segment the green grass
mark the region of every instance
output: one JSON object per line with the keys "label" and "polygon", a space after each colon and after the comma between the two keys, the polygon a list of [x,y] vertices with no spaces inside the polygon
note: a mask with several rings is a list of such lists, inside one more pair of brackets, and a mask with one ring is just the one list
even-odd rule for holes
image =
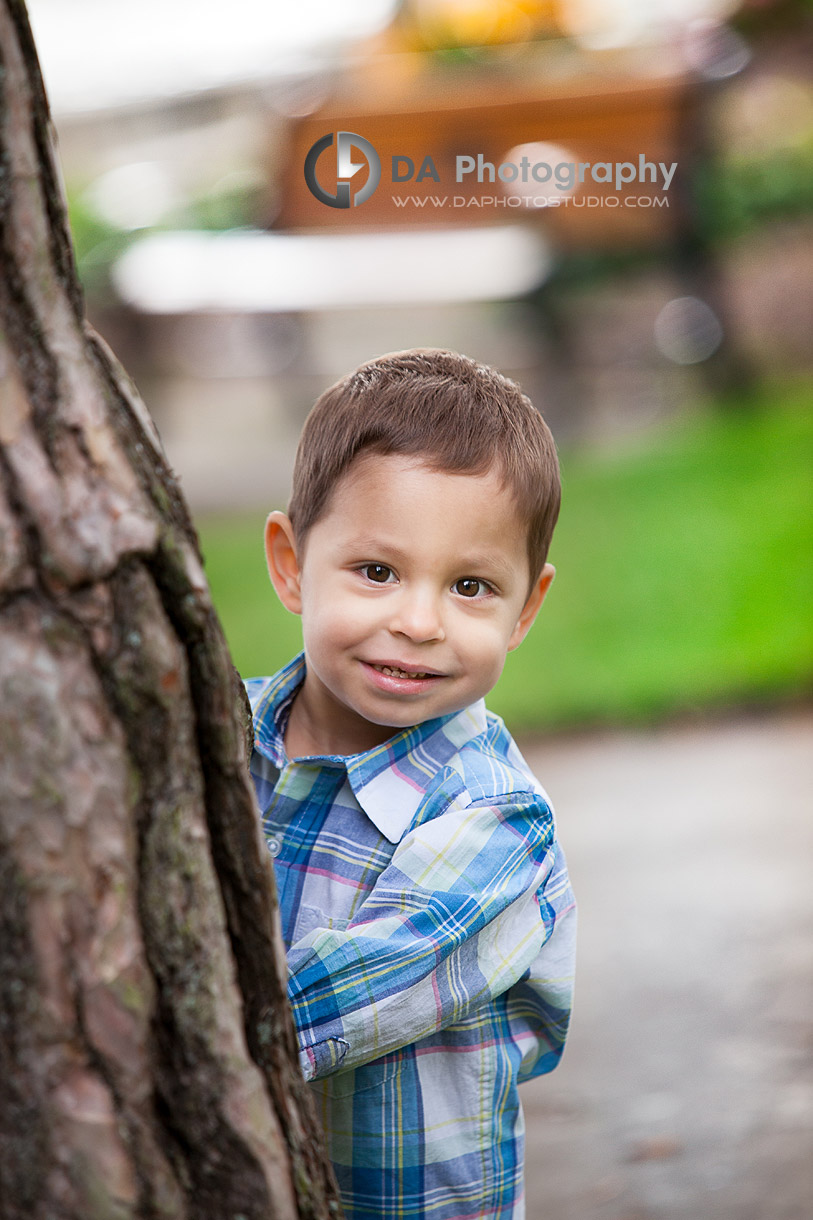
{"label": "green grass", "polygon": [[[519,650],[511,656],[488,704],[516,729],[652,721],[675,713],[794,697],[810,691],[813,666],[813,392],[810,385],[767,390],[759,407],[683,418],[620,449],[562,452],[563,509],[550,555],[558,574],[535,627]],[[212,592],[238,667],[245,676],[273,672],[300,647],[299,621],[279,606],[267,580],[262,549],[263,513],[251,516],[198,522]]]}

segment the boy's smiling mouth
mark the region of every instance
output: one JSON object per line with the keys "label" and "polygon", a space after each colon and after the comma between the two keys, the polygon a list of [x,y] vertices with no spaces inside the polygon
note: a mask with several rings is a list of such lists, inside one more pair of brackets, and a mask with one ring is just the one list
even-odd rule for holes
{"label": "boy's smiling mouth", "polygon": [[431,684],[445,677],[443,673],[429,669],[407,667],[391,661],[381,662],[373,662],[363,661],[364,666],[375,675],[378,685],[393,687],[399,683],[401,691],[408,684],[416,685],[424,683]]}
{"label": "boy's smiling mouth", "polygon": [[429,677],[436,677],[441,675],[424,671],[411,671],[405,670],[399,667],[383,664],[373,664],[374,669],[390,676],[404,678],[421,679]]}

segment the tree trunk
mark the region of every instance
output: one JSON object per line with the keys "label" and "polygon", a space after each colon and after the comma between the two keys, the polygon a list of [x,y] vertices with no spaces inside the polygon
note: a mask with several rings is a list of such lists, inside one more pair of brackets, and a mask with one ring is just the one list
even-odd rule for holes
{"label": "tree trunk", "polygon": [[261,1220],[340,1215],[307,1088],[298,1070],[271,866],[262,839],[246,763],[247,711],[207,589],[194,530],[148,415],[114,358],[84,320],[43,88],[22,0],[0,0],[0,992],[0,1217],[4,1220]]}

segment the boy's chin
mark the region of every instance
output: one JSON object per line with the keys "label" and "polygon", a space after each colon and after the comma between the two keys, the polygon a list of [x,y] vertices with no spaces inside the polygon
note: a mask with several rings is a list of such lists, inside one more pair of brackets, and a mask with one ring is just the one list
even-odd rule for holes
{"label": "boy's chin", "polygon": [[391,729],[393,733],[401,729],[456,713],[477,700],[477,696],[459,706],[455,701],[447,706],[432,706],[427,703],[406,704],[402,706],[384,710],[366,708],[353,710],[370,724],[378,727]]}

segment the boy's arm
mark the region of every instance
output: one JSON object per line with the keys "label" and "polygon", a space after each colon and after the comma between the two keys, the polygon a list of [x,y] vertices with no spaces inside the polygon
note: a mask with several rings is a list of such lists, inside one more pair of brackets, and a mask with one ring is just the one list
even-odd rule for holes
{"label": "boy's arm", "polygon": [[572,957],[571,930],[560,928],[561,919],[574,904],[561,854],[555,847],[552,813],[542,797],[529,793],[494,799],[487,805],[454,807],[411,830],[400,843],[388,865],[347,929],[316,929],[291,947],[289,992],[302,1047],[301,1062],[307,1079],[360,1065],[412,1043],[459,1021],[474,1007],[505,991],[527,973],[546,941],[551,961],[540,1009],[549,1053],[555,1062],[563,1044],[569,1010]]}

